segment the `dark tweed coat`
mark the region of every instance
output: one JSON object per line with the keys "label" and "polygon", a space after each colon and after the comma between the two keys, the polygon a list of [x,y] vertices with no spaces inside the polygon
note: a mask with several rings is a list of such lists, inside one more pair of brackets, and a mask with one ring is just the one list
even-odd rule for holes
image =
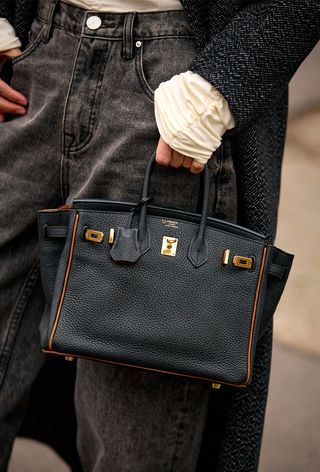
{"label": "dark tweed coat", "polygon": [[[272,0],[264,1],[242,0],[180,0],[193,30],[198,52],[189,69],[199,74],[217,87],[227,99],[233,111],[236,121],[236,128],[226,133],[223,140],[225,152],[232,153],[236,166],[239,194],[239,223],[266,234],[272,243],[275,237],[281,166],[286,128],[288,83],[300,64],[320,39],[320,0]],[[271,356],[272,328],[270,324],[258,345],[252,383],[249,388],[242,390],[225,387],[218,391],[212,391],[212,399],[197,472],[252,472],[257,471],[267,395]],[[74,376],[74,367],[50,358],[48,365],[34,384],[29,413],[22,428],[22,433],[39,437],[51,444],[72,463],[75,444],[66,441],[68,426],[71,437],[75,426],[72,407],[72,384]],[[12,22],[24,44],[31,19],[34,14],[36,2],[28,0],[0,0],[0,17],[6,17]],[[58,390],[54,372],[60,375],[59,395],[55,394]],[[44,423],[41,408],[46,408],[46,419]],[[65,375],[65,382],[61,382],[61,375]],[[61,390],[63,386],[66,390],[63,396]],[[63,442],[59,437],[59,433],[65,438]],[[54,438],[52,431],[57,433]]]}

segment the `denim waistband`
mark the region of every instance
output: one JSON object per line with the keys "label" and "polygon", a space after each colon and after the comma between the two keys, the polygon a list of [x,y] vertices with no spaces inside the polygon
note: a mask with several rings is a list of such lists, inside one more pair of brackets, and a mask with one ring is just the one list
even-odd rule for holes
{"label": "denim waistband", "polygon": [[[192,36],[192,32],[187,20],[186,15],[184,10],[168,10],[145,12],[130,11],[124,12],[104,12],[84,9],[56,0],[39,0],[37,11],[37,15],[40,20],[47,23],[47,35],[49,36],[51,27],[56,26],[64,29],[79,35],[106,39],[123,38],[123,31],[129,29],[134,39],[151,38],[167,36]],[[99,18],[95,18],[94,29],[90,28],[90,20],[88,23],[88,18],[94,16]],[[95,27],[98,23],[99,27]]]}

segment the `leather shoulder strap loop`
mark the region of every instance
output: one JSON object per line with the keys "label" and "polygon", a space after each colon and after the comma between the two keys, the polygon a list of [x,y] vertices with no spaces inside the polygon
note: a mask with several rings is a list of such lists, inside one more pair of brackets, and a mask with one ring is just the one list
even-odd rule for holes
{"label": "leather shoulder strap loop", "polygon": [[275,263],[271,263],[270,265],[269,274],[270,274],[277,277],[281,280],[285,279],[284,278],[287,274],[289,270],[289,268],[287,267],[281,266]]}
{"label": "leather shoulder strap loop", "polygon": [[47,237],[52,238],[66,238],[68,229],[66,226],[50,226],[46,225],[45,228],[45,233]]}

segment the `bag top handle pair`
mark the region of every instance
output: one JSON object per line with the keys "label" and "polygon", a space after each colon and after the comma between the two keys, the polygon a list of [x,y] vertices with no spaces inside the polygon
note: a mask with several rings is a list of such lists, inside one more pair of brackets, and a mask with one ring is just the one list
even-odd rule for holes
{"label": "bag top handle pair", "polygon": [[[192,241],[190,249],[190,256],[194,263],[198,266],[205,262],[207,258],[207,245],[205,239],[205,231],[208,209],[209,187],[209,171],[207,165],[205,165],[203,171],[201,171],[200,176],[202,183],[202,207],[201,218],[197,235]],[[154,151],[149,159],[146,167],[141,199],[138,204],[141,208],[139,217],[138,230],[140,243],[146,248],[149,245],[145,242],[148,241],[148,233],[146,225],[147,203],[152,199],[149,195],[150,179],[156,165],[156,151]]]}

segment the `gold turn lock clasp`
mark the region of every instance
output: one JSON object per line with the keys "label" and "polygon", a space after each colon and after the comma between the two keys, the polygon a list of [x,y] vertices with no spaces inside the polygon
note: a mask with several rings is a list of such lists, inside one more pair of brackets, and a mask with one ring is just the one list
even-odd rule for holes
{"label": "gold turn lock clasp", "polygon": [[74,361],[74,357],[72,356],[65,356],[65,360],[68,361]]}
{"label": "gold turn lock clasp", "polygon": [[179,239],[174,237],[168,236],[163,236],[162,242],[161,253],[163,255],[171,256],[175,256],[176,254],[178,240]]}
{"label": "gold turn lock clasp", "polygon": [[233,265],[236,267],[247,269],[251,269],[253,265],[253,258],[251,257],[238,256],[234,256],[233,261]]}
{"label": "gold turn lock clasp", "polygon": [[85,232],[85,239],[91,241],[98,243],[100,243],[102,242],[104,237],[104,233],[103,232],[90,229],[87,229]]}

